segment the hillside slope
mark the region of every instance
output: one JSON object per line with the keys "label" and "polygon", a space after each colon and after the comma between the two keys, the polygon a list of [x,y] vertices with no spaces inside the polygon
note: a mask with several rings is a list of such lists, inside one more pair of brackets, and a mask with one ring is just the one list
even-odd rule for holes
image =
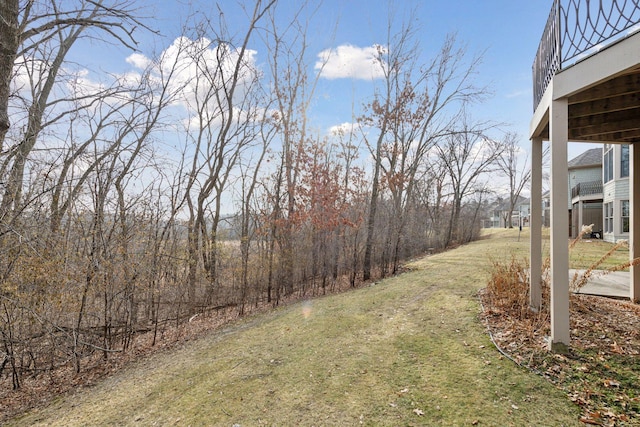
{"label": "hillside slope", "polygon": [[303,302],[243,320],[229,328],[166,353],[157,354],[133,364],[97,385],[59,399],[47,407],[35,410],[12,421],[7,425],[218,425],[222,426],[291,425],[464,425],[539,426],[578,425],[579,410],[554,386],[501,357],[492,345],[478,318],[480,308],[475,292],[485,286],[489,256],[497,257],[509,255],[511,242],[517,238],[517,231],[498,233],[490,238],[410,263],[408,272],[354,292]]}

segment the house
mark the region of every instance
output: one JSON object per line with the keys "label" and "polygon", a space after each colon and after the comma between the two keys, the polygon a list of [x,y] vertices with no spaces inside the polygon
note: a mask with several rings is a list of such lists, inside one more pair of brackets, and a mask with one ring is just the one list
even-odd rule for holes
{"label": "house", "polygon": [[603,158],[603,173],[602,177],[603,187],[603,214],[604,218],[603,227],[603,237],[605,241],[614,242],[621,240],[628,240],[630,232],[630,218],[629,181],[630,169],[629,144],[605,144]]}
{"label": "house", "polygon": [[486,218],[483,222],[483,228],[503,228],[504,226],[503,215],[502,215],[504,208],[505,202],[502,197],[498,197],[498,198],[489,204],[486,214]]}
{"label": "house", "polygon": [[[499,196],[489,207],[489,213],[488,218],[483,222],[485,228],[506,228],[510,226],[517,227],[521,226],[526,228],[529,224],[530,208],[529,203],[529,199],[519,196],[512,212],[509,211],[509,201]],[[511,215],[511,220],[509,223],[509,215]]]}
{"label": "house", "polygon": [[594,224],[594,231],[598,237],[602,237],[603,225],[603,176],[602,172],[603,154],[602,148],[594,148],[586,151],[568,162],[568,181],[570,238],[576,238],[579,234],[583,225]]}
{"label": "house", "polygon": [[[636,237],[640,231],[640,151],[640,130],[637,123],[640,109],[640,2],[613,0],[606,2],[591,2],[587,0],[554,0],[533,64],[533,113],[529,134],[532,149],[530,271],[530,304],[533,309],[540,309],[542,301],[542,145],[545,140],[550,142],[551,162],[550,168],[551,206],[550,237],[550,286],[551,350],[561,351],[570,344],[568,256],[567,233],[569,226],[567,208],[569,171],[567,158],[568,142],[603,143],[603,233],[610,240],[628,233],[630,260],[640,255],[640,239]],[[630,267],[630,301],[640,302],[640,265]],[[628,195],[626,200],[622,190],[626,185]]]}
{"label": "house", "polygon": [[[603,223],[602,184],[602,148],[592,148],[568,161],[568,192],[569,238],[576,238],[584,225],[594,224],[594,237],[602,238]],[[550,209],[551,191],[545,191],[542,195],[542,226],[550,227]]]}
{"label": "house", "polygon": [[606,241],[614,243],[620,240],[628,240],[630,229],[629,173],[630,169],[629,144],[604,144],[603,148],[596,148],[588,150],[568,162],[569,186],[569,199],[570,237],[574,238],[578,236],[583,225],[593,224],[594,237],[602,238]]}

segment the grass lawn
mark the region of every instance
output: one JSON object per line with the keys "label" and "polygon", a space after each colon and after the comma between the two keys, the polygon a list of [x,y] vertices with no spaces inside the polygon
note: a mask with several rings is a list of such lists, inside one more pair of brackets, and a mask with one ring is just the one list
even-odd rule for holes
{"label": "grass lawn", "polygon": [[6,425],[149,425],[284,426],[341,425],[402,426],[422,425],[479,426],[579,426],[580,409],[569,401],[567,395],[542,378],[501,357],[491,343],[479,319],[480,306],[475,293],[486,285],[490,257],[503,258],[523,252],[528,235],[518,238],[518,230],[504,230],[464,247],[411,262],[404,274],[352,292],[295,304],[261,315],[247,318],[224,330],[213,332],[207,337],[135,362],[94,386],[59,398],[47,407],[37,409],[11,421]]}
{"label": "grass lawn", "polygon": [[[612,244],[601,240],[579,240],[570,251],[570,268],[581,269],[585,269],[589,268],[609,251],[613,246]],[[595,269],[604,270],[621,265],[629,261],[629,249],[625,246],[621,246],[614,251],[611,255],[603,259],[602,263]],[[622,271],[629,271],[627,268]]]}

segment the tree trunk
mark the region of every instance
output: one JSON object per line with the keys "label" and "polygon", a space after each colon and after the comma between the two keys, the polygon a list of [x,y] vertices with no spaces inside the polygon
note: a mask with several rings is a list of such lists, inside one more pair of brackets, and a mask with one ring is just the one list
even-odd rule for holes
{"label": "tree trunk", "polygon": [[377,212],[378,199],[379,195],[379,186],[380,164],[381,148],[384,131],[387,130],[383,128],[376,147],[376,154],[373,181],[372,182],[372,188],[367,225],[367,232],[363,264],[363,280],[367,281],[371,279],[372,257],[373,243],[375,227],[375,220]]}
{"label": "tree trunk", "polygon": [[5,137],[10,125],[8,110],[8,104],[14,63],[19,44],[19,29],[18,24],[19,4],[19,0],[0,0],[0,35],[0,153],[3,152],[3,144]]}

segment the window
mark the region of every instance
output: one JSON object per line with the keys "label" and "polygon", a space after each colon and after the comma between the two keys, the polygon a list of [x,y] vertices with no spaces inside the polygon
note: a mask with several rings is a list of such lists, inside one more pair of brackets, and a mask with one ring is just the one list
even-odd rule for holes
{"label": "window", "polygon": [[604,204],[604,232],[607,233],[612,233],[613,231],[613,204],[614,203],[610,202]]}
{"label": "window", "polygon": [[613,152],[612,145],[606,143],[605,150],[603,161],[603,182],[605,183],[611,181],[613,178]]}
{"label": "window", "polygon": [[625,200],[621,201],[621,220],[622,230],[620,230],[624,233],[628,233],[629,231],[629,225],[630,207],[629,202],[628,200]]}
{"label": "window", "polygon": [[629,175],[629,144],[625,144],[621,146],[620,175],[620,177],[628,177]]}

